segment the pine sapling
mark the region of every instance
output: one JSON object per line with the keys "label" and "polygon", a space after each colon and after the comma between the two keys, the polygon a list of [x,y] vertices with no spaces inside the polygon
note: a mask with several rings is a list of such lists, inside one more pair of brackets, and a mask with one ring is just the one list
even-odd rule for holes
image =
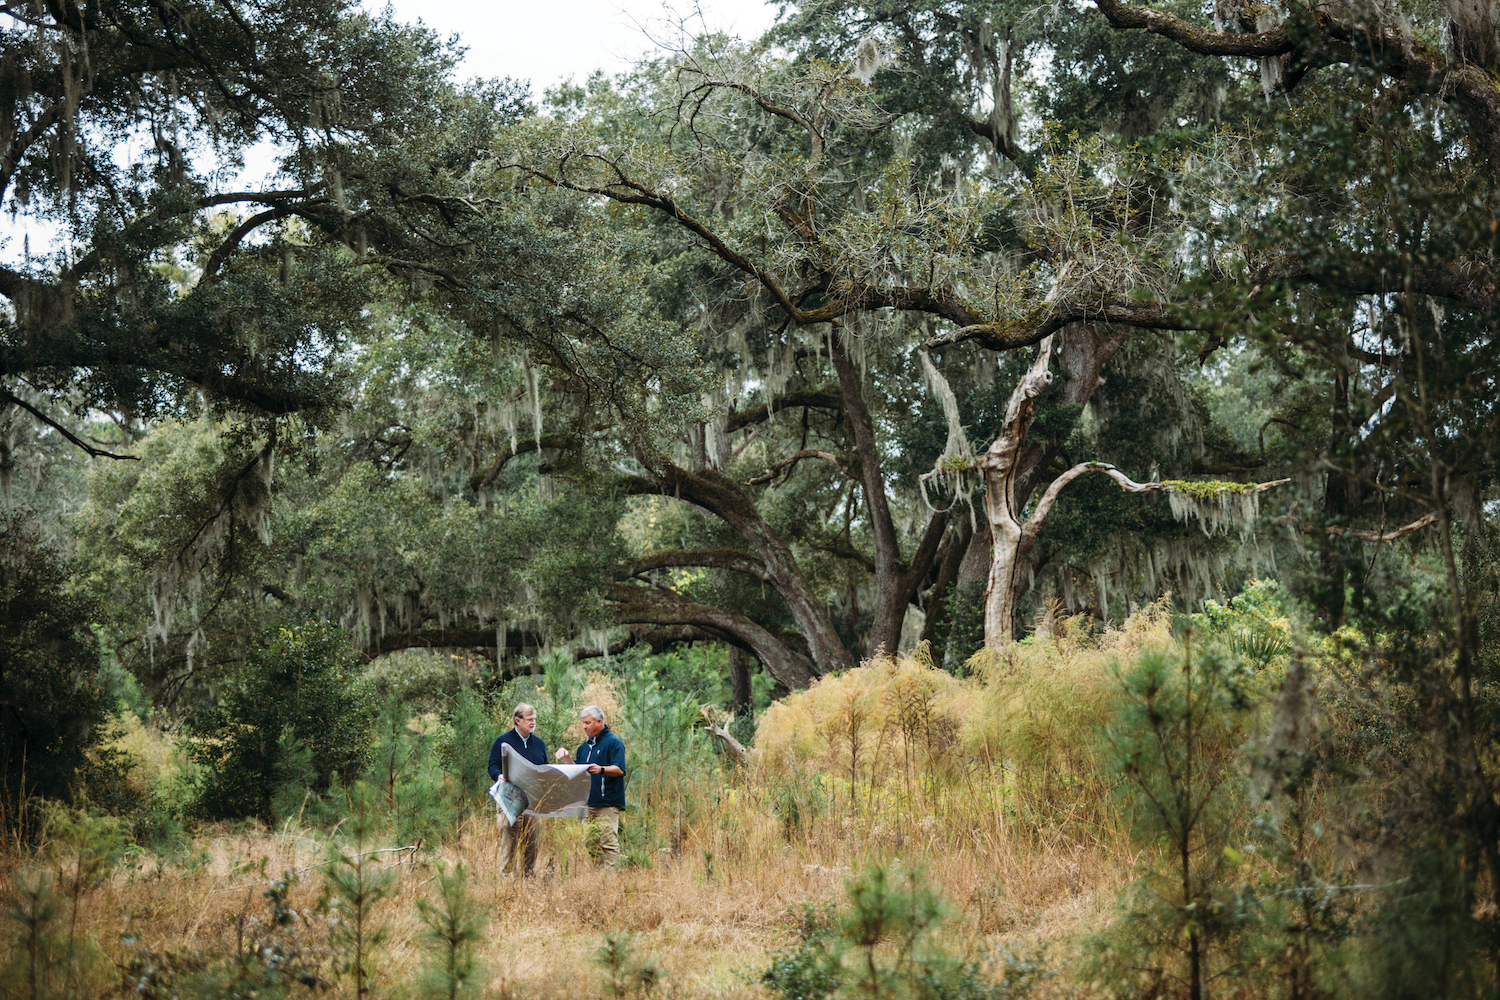
{"label": "pine sapling", "polygon": [[31,877],[16,879],[6,895],[3,914],[8,926],[5,949],[9,957],[0,967],[0,995],[25,1000],[46,1000],[62,993],[60,980],[67,943],[61,931],[61,908],[44,875],[38,872]]}
{"label": "pine sapling", "polygon": [[375,906],[391,894],[394,875],[381,868],[374,859],[375,852],[366,848],[374,836],[379,809],[379,794],[367,782],[356,782],[348,791],[348,814],[344,826],[349,838],[332,846],[328,865],[324,869],[324,903],[334,914],[329,926],[331,940],[342,952],[338,970],[354,977],[356,1000],[361,1000],[369,994],[370,962],[373,951],[386,939],[387,929],[374,920]]}
{"label": "pine sapling", "polygon": [[461,997],[477,995],[484,977],[483,965],[476,956],[476,946],[483,938],[488,912],[476,903],[469,890],[467,868],[461,863],[449,869],[439,861],[436,900],[417,899],[419,915],[426,928],[422,936],[427,949],[420,980],[422,996],[439,1000],[457,1000]]}

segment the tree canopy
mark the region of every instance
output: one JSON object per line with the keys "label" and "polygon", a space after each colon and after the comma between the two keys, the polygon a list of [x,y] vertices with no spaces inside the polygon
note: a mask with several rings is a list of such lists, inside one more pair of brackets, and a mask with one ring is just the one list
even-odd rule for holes
{"label": "tree canopy", "polygon": [[4,389],[11,402],[11,466],[31,470],[25,508],[46,521],[41,495],[69,497],[49,536],[163,691],[191,691],[200,665],[241,656],[240,638],[288,614],[340,621],[369,656],[411,646],[483,648],[502,671],[559,642],[593,656],[632,642],[726,641],[752,655],[787,689],[922,638],[953,669],[981,644],[998,649],[1064,608],[1110,619],[1170,591],[1188,605],[1271,566],[1284,567],[1334,628],[1348,607],[1389,598],[1395,544],[1435,545],[1462,649],[1487,575],[1495,438],[1496,217],[1492,26],[1482,10],[1151,8],[1107,3],[1091,6],[815,3],[789,9],[765,39],[691,38],[618,76],[559,86],[535,109],[512,81],[457,83],[453,43],[348,5],[232,4],[7,8],[4,196],[12,210],[57,231],[55,247],[5,267]]}

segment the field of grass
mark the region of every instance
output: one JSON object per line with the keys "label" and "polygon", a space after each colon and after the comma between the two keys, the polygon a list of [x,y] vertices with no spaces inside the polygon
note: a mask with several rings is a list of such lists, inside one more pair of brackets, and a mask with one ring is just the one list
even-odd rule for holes
{"label": "field of grass", "polygon": [[[494,813],[474,804],[455,808],[438,840],[410,843],[397,836],[379,787],[371,788],[374,815],[356,839],[347,820],[200,824],[171,851],[133,848],[102,819],[94,833],[56,825],[40,845],[9,852],[3,877],[10,891],[6,996],[461,996],[539,998],[624,995],[743,998],[799,995],[761,978],[775,962],[794,953],[809,903],[847,913],[860,878],[871,871],[938,899],[939,920],[896,922],[867,941],[869,969],[919,954],[978,971],[990,997],[1123,996],[1118,980],[1101,981],[1088,942],[1119,919],[1129,886],[1171,865],[1171,845],[1132,826],[1106,736],[1124,698],[1121,668],[1145,655],[1185,656],[1164,612],[1156,608],[1101,636],[1073,626],[971,665],[973,675],[957,680],[915,656],[870,663],[778,702],[760,716],[749,765],[734,764],[698,729],[669,752],[653,753],[651,713],[631,712],[633,693],[598,675],[577,696],[605,704],[632,753],[631,805],[621,829],[627,864],[617,871],[588,864],[580,822],[544,821],[536,877],[518,880],[497,870]],[[441,909],[442,875],[460,864],[467,874],[463,894],[476,906],[472,944],[449,942],[448,957],[471,949],[476,972],[434,987],[430,972],[445,954],[418,902]],[[1230,760],[1261,724],[1287,659],[1279,647],[1243,676],[1264,689],[1201,740],[1204,759]],[[1256,815],[1245,809],[1195,849],[1205,895],[1227,879],[1218,850],[1242,843]],[[120,737],[140,761],[141,781],[170,782],[177,750],[150,728],[131,727]],[[365,942],[356,964],[349,936],[354,914],[329,881],[358,862],[360,877],[380,887],[357,913]],[[1155,986],[1142,977],[1138,995],[1175,995],[1173,943],[1149,945]],[[1269,853],[1246,861],[1234,879],[1268,885],[1289,876],[1286,860]],[[845,994],[857,994],[858,947],[846,929]],[[1225,945],[1218,960],[1221,971],[1242,960]],[[931,996],[982,995],[971,985]],[[1047,974],[1017,981],[1014,970],[1030,968]],[[1271,995],[1241,982],[1240,995]]]}

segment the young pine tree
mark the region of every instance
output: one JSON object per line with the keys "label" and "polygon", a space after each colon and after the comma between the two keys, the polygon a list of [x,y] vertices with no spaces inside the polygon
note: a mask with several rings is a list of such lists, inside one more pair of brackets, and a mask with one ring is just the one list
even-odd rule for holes
{"label": "young pine tree", "polygon": [[436,900],[418,899],[417,904],[420,918],[426,927],[423,939],[428,951],[421,970],[420,986],[421,996],[435,1000],[458,1000],[462,997],[477,996],[484,978],[484,967],[476,955],[476,944],[483,939],[488,911],[477,905],[469,891],[467,869],[460,863],[450,870],[439,861]]}
{"label": "young pine tree", "polygon": [[372,843],[381,809],[380,794],[366,782],[357,782],[348,788],[344,840],[334,843],[323,876],[325,881],[323,904],[331,912],[330,941],[338,950],[337,971],[353,977],[356,1000],[361,1000],[369,994],[370,965],[373,952],[386,938],[386,928],[377,922],[374,912],[376,905],[390,895],[395,876],[380,865],[368,845]]}
{"label": "young pine tree", "polygon": [[67,936],[63,931],[62,910],[46,876],[37,872],[32,877],[15,879],[5,897],[3,915],[8,927],[5,936],[4,961],[0,965],[0,996],[17,1000],[49,1000],[66,995],[63,986],[65,960],[70,949]]}
{"label": "young pine tree", "polygon": [[1092,943],[1101,978],[1119,989],[1203,1000],[1213,979],[1237,967],[1238,921],[1244,914],[1225,893],[1224,876],[1235,855],[1228,842],[1242,790],[1234,754],[1241,741],[1229,683],[1233,662],[1215,653],[1194,657],[1189,632],[1181,659],[1162,652],[1146,653],[1135,667],[1119,676],[1123,697],[1114,722],[1105,733],[1106,754],[1116,769],[1122,808],[1131,821],[1133,837],[1149,860],[1145,875],[1123,896],[1121,917]]}

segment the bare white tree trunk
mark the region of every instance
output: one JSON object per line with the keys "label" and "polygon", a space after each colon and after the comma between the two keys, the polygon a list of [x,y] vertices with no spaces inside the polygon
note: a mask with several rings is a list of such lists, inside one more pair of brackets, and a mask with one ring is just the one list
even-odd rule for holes
{"label": "bare white tree trunk", "polygon": [[1021,549],[1023,536],[1022,505],[1024,501],[1017,489],[1021,452],[1026,442],[1037,398],[1053,381],[1049,367],[1053,338],[1049,336],[1041,342],[1037,360],[1010,397],[1001,431],[979,462],[984,478],[986,515],[990,525],[992,541],[992,557],[985,599],[985,645],[989,648],[1002,648],[1012,642],[1016,604],[1021,590],[1019,577],[1025,570]]}

